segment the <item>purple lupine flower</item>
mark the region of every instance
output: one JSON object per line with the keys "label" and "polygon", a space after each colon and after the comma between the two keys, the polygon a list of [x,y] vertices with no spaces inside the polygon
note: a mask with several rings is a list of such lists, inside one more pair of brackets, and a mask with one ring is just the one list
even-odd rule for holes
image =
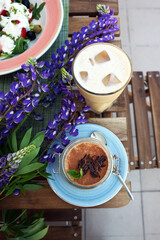
{"label": "purple lupine flower", "polygon": [[0,100],[3,100],[5,96],[4,92],[2,91],[0,91]]}
{"label": "purple lupine flower", "polygon": [[43,84],[41,87],[41,89],[45,92],[49,92],[51,90],[48,88],[48,84]]}
{"label": "purple lupine flower", "polygon": [[65,125],[64,128],[65,130],[69,130],[70,129],[72,124],[70,123],[69,123]]}
{"label": "purple lupine flower", "polygon": [[45,63],[43,62],[45,61],[40,61],[42,62],[37,63],[37,67],[39,68],[43,68]]}
{"label": "purple lupine flower", "polygon": [[62,153],[63,150],[60,144],[54,144],[53,147],[54,152],[58,153]]}
{"label": "purple lupine flower", "polygon": [[5,116],[5,119],[8,120],[9,120],[13,117],[14,113],[14,111],[13,110],[9,111]]}
{"label": "purple lupine flower", "polygon": [[12,82],[10,86],[10,90],[12,93],[16,93],[19,89],[19,84],[16,82]]}
{"label": "purple lupine flower", "polygon": [[79,133],[77,128],[75,127],[77,126],[73,126],[70,131],[71,136],[75,136],[74,137],[78,135],[78,133]]}
{"label": "purple lupine flower", "polygon": [[8,155],[4,155],[4,156],[0,158],[0,193],[4,186],[8,185],[9,184],[11,179],[10,179],[17,170],[19,165],[19,164],[24,156],[34,150],[36,147],[35,145],[31,145],[29,146],[24,148],[14,153],[9,153]]}
{"label": "purple lupine flower", "polygon": [[57,133],[57,130],[52,130],[54,131],[51,131],[48,137],[49,140],[54,139]]}
{"label": "purple lupine flower", "polygon": [[26,72],[27,72],[29,71],[29,67],[25,64],[21,65],[21,68]]}
{"label": "purple lupine flower", "polygon": [[19,195],[20,191],[20,189],[15,189],[13,192],[14,195]]}
{"label": "purple lupine flower", "polygon": [[61,137],[62,142],[63,146],[67,146],[70,142],[70,141],[67,135],[66,134],[62,134]]}
{"label": "purple lupine flower", "polygon": [[54,129],[57,125],[57,123],[55,119],[54,118],[53,122],[50,120],[49,119],[48,126],[50,129]]}

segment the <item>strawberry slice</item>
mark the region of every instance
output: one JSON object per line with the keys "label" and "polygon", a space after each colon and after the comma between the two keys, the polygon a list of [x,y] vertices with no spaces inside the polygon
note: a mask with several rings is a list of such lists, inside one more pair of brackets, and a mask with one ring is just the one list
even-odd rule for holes
{"label": "strawberry slice", "polygon": [[19,24],[21,22],[18,20],[14,20],[15,25],[16,24]]}
{"label": "strawberry slice", "polygon": [[22,28],[21,33],[21,37],[26,38],[26,28]]}
{"label": "strawberry slice", "polygon": [[[33,19],[33,13],[31,17],[29,20],[29,23],[31,23]],[[32,12],[29,8],[29,13],[32,13]]]}
{"label": "strawberry slice", "polygon": [[0,43],[0,55],[2,51],[2,45]]}
{"label": "strawberry slice", "polygon": [[16,25],[20,23],[20,21],[18,20],[12,20],[12,23],[16,24]]}
{"label": "strawberry slice", "polygon": [[9,15],[8,11],[6,10],[2,10],[0,14],[0,15],[7,16]]}

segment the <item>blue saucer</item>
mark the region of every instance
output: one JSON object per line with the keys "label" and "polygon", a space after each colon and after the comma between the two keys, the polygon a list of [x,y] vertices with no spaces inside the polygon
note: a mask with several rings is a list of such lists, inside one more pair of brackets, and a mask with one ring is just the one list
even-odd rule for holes
{"label": "blue saucer", "polygon": [[[104,184],[94,189],[85,190],[83,189],[79,189],[73,186],[66,181],[61,174],[54,174],[52,171],[53,167],[55,171],[58,171],[58,161],[53,162],[55,163],[50,163],[47,168],[46,171],[51,174],[51,177],[55,179],[55,181],[48,179],[49,184],[52,189],[60,198],[69,203],[81,207],[91,207],[99,205],[104,203],[108,201],[112,198],[118,193],[122,186],[117,176],[113,174],[110,177]],[[93,131],[98,131],[102,133],[106,138],[108,146],[112,154],[116,154],[121,160],[121,176],[124,182],[127,176],[128,166],[128,161],[126,152],[123,145],[116,135],[107,129],[101,126],[94,124],[83,124],[78,126],[79,134],[77,137],[70,137],[71,142],[72,141],[78,138],[83,137],[89,137]]]}

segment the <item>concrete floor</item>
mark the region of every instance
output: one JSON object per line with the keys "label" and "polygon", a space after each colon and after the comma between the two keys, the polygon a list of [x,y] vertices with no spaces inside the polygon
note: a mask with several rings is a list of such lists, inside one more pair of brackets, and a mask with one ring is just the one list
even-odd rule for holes
{"label": "concrete floor", "polygon": [[[130,202],[126,207],[115,209],[90,209],[84,210],[84,219],[85,223],[84,230],[84,239],[87,240],[160,240],[160,169],[149,169],[147,170],[134,170],[129,173],[127,178],[132,181],[132,189],[135,200]],[[146,71],[159,71],[160,64],[159,60],[160,52],[160,0],[119,0],[119,11],[122,47],[127,53],[131,59],[134,71],[142,71],[145,76]],[[132,126],[133,136],[133,142],[135,142],[135,134],[134,125]],[[151,128],[150,133],[152,142],[153,136],[153,132]],[[134,152],[136,156],[136,148],[134,145]],[[153,153],[154,151],[154,144],[153,146]]]}

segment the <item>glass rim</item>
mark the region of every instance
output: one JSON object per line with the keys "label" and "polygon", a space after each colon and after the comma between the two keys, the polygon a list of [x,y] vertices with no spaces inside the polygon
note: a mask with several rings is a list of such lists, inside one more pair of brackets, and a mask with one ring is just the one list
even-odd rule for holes
{"label": "glass rim", "polygon": [[[86,46],[79,51],[75,57],[73,62],[72,65],[72,72],[73,78],[77,86],[79,87],[86,92],[93,95],[100,96],[105,96],[114,94],[120,91],[126,87],[130,81],[133,73],[132,65],[131,61],[129,57],[123,49],[115,45],[110,43],[101,42],[99,43],[93,43],[91,44]],[[122,52],[124,53],[127,58],[129,62],[130,66],[130,74],[126,83],[120,88],[115,91],[110,92],[106,93],[97,93],[90,91],[82,86],[77,80],[74,73],[74,66],[76,58],[81,52],[87,48],[92,45],[96,45],[95,44],[97,45],[102,44],[109,45],[118,49]]]}

